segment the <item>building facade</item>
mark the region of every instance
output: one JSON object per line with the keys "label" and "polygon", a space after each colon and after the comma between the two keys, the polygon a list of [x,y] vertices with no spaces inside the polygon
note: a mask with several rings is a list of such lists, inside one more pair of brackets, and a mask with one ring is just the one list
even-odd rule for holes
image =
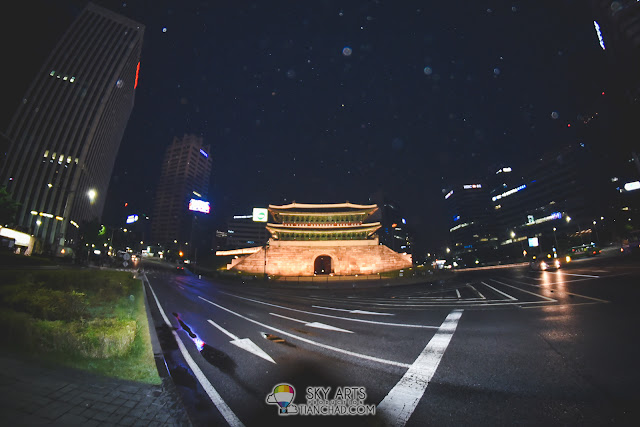
{"label": "building facade", "polygon": [[187,249],[189,244],[193,244],[193,240],[199,237],[206,214],[188,210],[191,199],[207,201],[212,164],[209,145],[205,145],[202,137],[186,134],[181,138],[175,137],[167,149],[158,183],[151,222],[151,238],[153,243],[169,247],[176,245],[182,250]]}
{"label": "building facade", "polygon": [[17,226],[43,240],[47,246],[64,245],[71,235],[69,228],[77,227],[80,223],[101,217],[114,162],[133,107],[139,71],[144,26],[127,18],[90,3],[79,15],[62,37],[29,87],[9,125],[5,136],[10,142],[5,160],[0,171],[0,185],[6,185],[13,198],[21,204],[16,220]]}
{"label": "building facade", "polygon": [[475,261],[486,257],[484,254],[488,249],[492,237],[489,232],[490,228],[488,209],[488,192],[486,186],[477,179],[465,184],[453,185],[443,190],[449,221],[450,250],[453,257],[457,260],[458,264],[472,265]]}
{"label": "building facade", "polygon": [[361,205],[348,203],[336,204],[307,204],[293,203],[286,205],[269,205],[269,211],[272,221],[265,226],[272,236],[265,248],[255,247],[251,254],[236,258],[227,268],[237,271],[280,276],[303,276],[326,275],[337,276],[366,275],[412,267],[411,255],[398,253],[379,243],[376,232],[380,227],[380,222],[369,221],[373,213],[378,210],[377,205]]}
{"label": "building facade", "polygon": [[236,215],[227,221],[227,225],[225,249],[236,249],[259,246],[266,245],[270,235],[266,228],[265,222],[257,222],[253,220],[253,215]]}

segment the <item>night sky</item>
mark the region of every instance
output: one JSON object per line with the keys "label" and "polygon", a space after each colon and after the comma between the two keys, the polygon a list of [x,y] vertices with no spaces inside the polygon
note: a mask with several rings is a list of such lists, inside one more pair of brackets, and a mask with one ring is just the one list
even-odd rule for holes
{"label": "night sky", "polygon": [[[114,225],[124,221],[124,201],[134,210],[151,214],[152,201],[164,151],[174,136],[192,133],[201,134],[212,147],[213,165],[210,198],[216,218],[249,213],[252,207],[291,202],[366,202],[373,193],[382,192],[397,203],[427,248],[443,244],[448,230],[441,189],[450,182],[479,179],[501,163],[515,166],[542,149],[576,141],[575,130],[567,125],[598,108],[607,76],[587,2],[575,0],[526,1],[339,1],[114,1],[95,2],[146,25],[135,106],[119,151],[103,220]],[[5,56],[17,68],[3,67],[2,81],[13,80],[2,102],[2,128],[9,122],[4,110],[13,111],[57,38],[85,3],[78,1],[26,1],[21,7],[31,15],[16,21],[34,31],[23,40],[6,47]]]}

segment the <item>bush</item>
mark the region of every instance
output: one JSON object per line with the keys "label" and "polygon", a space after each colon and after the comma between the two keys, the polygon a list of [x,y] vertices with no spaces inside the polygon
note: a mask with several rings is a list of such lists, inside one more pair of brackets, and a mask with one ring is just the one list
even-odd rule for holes
{"label": "bush", "polygon": [[8,310],[0,310],[0,321],[8,327],[8,334],[3,336],[7,344],[13,345],[35,352],[58,353],[68,353],[85,357],[102,359],[121,356],[128,354],[136,335],[137,324],[135,320],[105,319],[98,319],[86,322],[82,321],[66,322],[60,320],[52,321],[35,319],[26,314]]}
{"label": "bush", "polygon": [[24,312],[30,314],[36,318],[46,320],[63,320],[68,321],[86,318],[88,314],[87,307],[88,305],[85,293],[75,291],[67,292],[56,290],[48,289],[41,283],[27,283],[9,286],[2,287],[2,299],[3,305],[16,311]]}

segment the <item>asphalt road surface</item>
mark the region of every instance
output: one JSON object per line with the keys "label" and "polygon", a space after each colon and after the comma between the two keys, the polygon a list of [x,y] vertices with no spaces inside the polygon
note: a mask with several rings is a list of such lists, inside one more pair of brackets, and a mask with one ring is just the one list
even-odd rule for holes
{"label": "asphalt road surface", "polygon": [[[623,425],[638,424],[640,361],[638,322],[640,318],[640,263],[637,258],[613,257],[575,261],[559,271],[534,272],[525,267],[456,273],[449,279],[401,286],[354,289],[347,283],[344,289],[312,289],[250,283],[219,283],[145,263],[147,292],[166,361],[194,423],[200,425],[376,425]],[[333,398],[339,387],[356,387],[349,397],[352,411],[375,409],[376,415],[306,415],[301,412],[314,406],[307,399],[307,387],[323,387],[327,393],[312,396],[321,401]],[[267,398],[278,384],[293,385],[298,414],[281,415],[274,396]]]}

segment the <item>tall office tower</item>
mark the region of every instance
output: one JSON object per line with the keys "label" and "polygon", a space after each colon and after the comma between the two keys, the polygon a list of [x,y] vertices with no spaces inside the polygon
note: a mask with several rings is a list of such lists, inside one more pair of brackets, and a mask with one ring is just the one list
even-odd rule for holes
{"label": "tall office tower", "polygon": [[157,189],[152,220],[152,239],[154,243],[171,246],[175,243],[182,249],[187,249],[190,240],[193,246],[194,232],[199,215],[189,210],[190,199],[207,200],[212,163],[212,159],[209,153],[210,145],[204,146],[203,138],[198,136],[185,134],[182,139],[175,137],[166,152]]}
{"label": "tall office tower", "polygon": [[144,29],[143,25],[90,3],[74,21],[53,50],[27,91],[10,123],[6,133],[10,142],[7,155],[0,171],[0,185],[6,185],[13,198],[21,204],[16,221],[19,227],[43,239],[46,245],[62,245],[69,236],[69,227],[101,216],[112,170],[126,125],[133,107]]}
{"label": "tall office tower", "polygon": [[489,201],[487,188],[474,179],[471,184],[455,185],[443,190],[444,196],[450,217],[450,235],[451,251],[460,265],[473,265],[478,258],[481,263],[486,260],[486,253],[491,244],[487,226]]}

